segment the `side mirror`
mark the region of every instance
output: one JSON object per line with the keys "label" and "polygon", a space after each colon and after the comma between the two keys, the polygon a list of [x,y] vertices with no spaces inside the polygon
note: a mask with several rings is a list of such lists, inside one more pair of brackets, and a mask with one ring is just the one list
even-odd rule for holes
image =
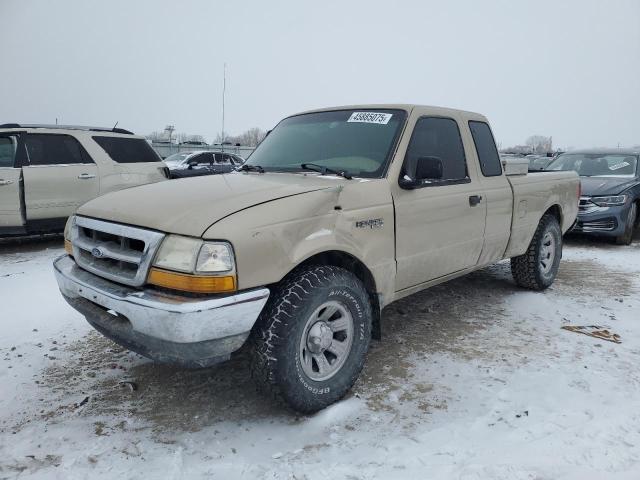
{"label": "side mirror", "polygon": [[443,165],[441,159],[437,157],[428,156],[426,157],[418,157],[416,164],[416,169],[415,178],[411,179],[408,175],[404,175],[399,182],[400,187],[406,189],[413,189],[423,185],[425,180],[441,180],[443,177]]}
{"label": "side mirror", "polygon": [[193,167],[198,165],[199,163],[197,159],[192,159],[187,162],[188,168],[188,169],[192,169]]}
{"label": "side mirror", "polygon": [[419,157],[416,166],[416,180],[422,181],[426,179],[433,180],[441,180],[443,177],[443,165],[441,159],[437,157],[428,156],[426,157]]}

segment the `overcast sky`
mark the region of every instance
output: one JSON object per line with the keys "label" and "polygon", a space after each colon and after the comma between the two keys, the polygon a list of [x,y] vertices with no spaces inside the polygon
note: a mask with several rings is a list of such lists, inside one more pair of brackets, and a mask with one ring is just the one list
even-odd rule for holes
{"label": "overcast sky", "polygon": [[0,122],[60,123],[111,126],[118,120],[120,126],[144,135],[172,123],[178,131],[204,135],[210,142],[221,129],[223,63],[227,62],[226,131],[234,135],[255,125],[267,130],[285,115],[312,108],[355,103],[417,103],[467,109],[487,115],[502,146],[523,143],[530,134],[552,135],[557,147],[640,145],[640,0],[418,1],[188,1],[54,1],[0,0],[2,60],[0,64]]}

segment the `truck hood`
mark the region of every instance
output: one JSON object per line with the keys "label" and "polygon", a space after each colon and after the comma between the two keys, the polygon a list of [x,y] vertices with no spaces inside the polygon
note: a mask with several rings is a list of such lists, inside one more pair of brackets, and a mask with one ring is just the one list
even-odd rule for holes
{"label": "truck hood", "polygon": [[283,198],[320,190],[335,188],[346,180],[333,177],[324,177],[315,175],[272,173],[235,173],[165,181],[110,193],[90,201],[79,208],[77,213],[84,216],[153,229],[165,232],[200,237],[212,224],[234,213],[252,206]]}
{"label": "truck hood", "polygon": [[580,176],[582,195],[588,196],[609,195],[616,195],[621,193],[625,190],[638,183],[638,178],[601,177],[594,176],[590,177]]}

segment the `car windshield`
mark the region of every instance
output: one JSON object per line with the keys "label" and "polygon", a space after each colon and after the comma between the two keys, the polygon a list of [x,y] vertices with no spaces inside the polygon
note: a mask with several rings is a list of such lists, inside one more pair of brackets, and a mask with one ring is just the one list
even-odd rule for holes
{"label": "car windshield", "polygon": [[632,177],[636,176],[638,159],[637,156],[620,154],[576,154],[562,154],[547,167],[547,170],[574,170],[581,176],[625,177]]}
{"label": "car windshield", "polygon": [[530,170],[542,170],[550,163],[552,159],[548,157],[531,157],[533,158],[529,158],[529,166],[528,166]]}
{"label": "car windshield", "polygon": [[164,159],[164,162],[168,164],[177,165],[181,163],[190,155],[191,155],[191,152],[187,153],[178,153],[171,155]]}
{"label": "car windshield", "polygon": [[365,110],[360,109],[331,111],[299,115],[287,118],[280,122],[254,151],[245,164],[261,166],[265,171],[304,171],[301,164],[312,164],[334,170],[346,172],[353,176],[376,178],[384,175],[391,154],[407,115],[404,111],[387,109]]}

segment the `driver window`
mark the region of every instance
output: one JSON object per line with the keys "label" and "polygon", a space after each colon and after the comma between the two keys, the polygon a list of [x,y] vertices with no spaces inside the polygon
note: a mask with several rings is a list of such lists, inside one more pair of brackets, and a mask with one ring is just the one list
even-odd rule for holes
{"label": "driver window", "polygon": [[452,118],[432,117],[424,117],[417,120],[406,155],[403,175],[407,175],[411,178],[415,178],[417,160],[421,157],[434,157],[440,159],[442,163],[442,171],[443,175],[439,182],[467,181],[468,175],[463,144],[457,122]]}
{"label": "driver window", "polygon": [[208,164],[212,163],[212,159],[211,154],[208,153],[199,154],[196,158],[199,165]]}

